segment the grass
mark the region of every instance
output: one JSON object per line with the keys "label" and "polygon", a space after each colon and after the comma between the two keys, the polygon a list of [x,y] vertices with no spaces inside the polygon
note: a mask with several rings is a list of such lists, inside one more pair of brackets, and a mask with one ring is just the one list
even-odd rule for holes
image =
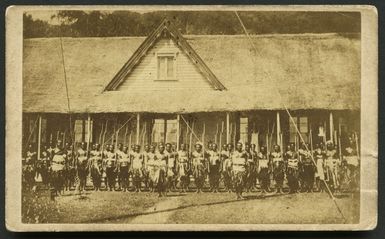
{"label": "grass", "polygon": [[[165,215],[166,223],[194,224],[209,223],[225,224],[230,223],[254,224],[267,223],[321,223],[345,223],[333,202],[326,193],[315,193],[283,194],[279,195],[271,194],[261,198],[260,193],[251,193],[245,194],[246,200],[236,200],[234,193],[203,193],[197,194],[192,192],[187,194],[171,193],[171,198],[158,198],[157,194],[145,192],[140,193],[128,192],[99,192],[87,191],[81,195],[76,194],[75,191],[70,191],[61,196],[57,197],[55,202],[50,201],[47,192],[27,193],[23,193],[23,222],[32,223],[129,223],[136,217],[146,214],[147,223],[153,223],[152,218]],[[336,195],[336,200],[343,213],[347,223],[358,223],[359,217],[359,195],[353,194]],[[172,199],[172,203],[162,212],[148,210]],[[37,221],[35,213],[40,215]]]}

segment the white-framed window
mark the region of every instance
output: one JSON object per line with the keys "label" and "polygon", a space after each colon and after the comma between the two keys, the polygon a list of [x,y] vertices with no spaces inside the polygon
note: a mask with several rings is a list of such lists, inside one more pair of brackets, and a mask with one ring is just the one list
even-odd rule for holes
{"label": "white-framed window", "polygon": [[[87,142],[88,138],[88,131],[87,120],[86,120],[79,119],[75,120],[75,126],[74,130],[75,136],[75,142],[79,143],[82,142]],[[93,133],[93,122],[91,119],[90,124],[90,142],[93,142],[92,131]]]}
{"label": "white-framed window", "polygon": [[152,138],[152,142],[156,143],[163,142],[164,142],[165,134],[165,120],[163,119],[155,119],[153,127],[154,127],[153,132]]}
{"label": "white-framed window", "polygon": [[176,73],[176,53],[157,53],[157,80],[177,80]]}
{"label": "white-framed window", "polygon": [[[293,119],[297,127],[305,141],[309,140],[308,139],[309,128],[308,117],[293,117]],[[295,127],[291,121],[289,122],[290,138],[290,142],[295,142],[295,138],[297,134],[297,131]],[[297,139],[299,142],[299,138],[297,138]]]}
{"label": "white-framed window", "polygon": [[176,143],[177,124],[177,120],[175,119],[167,119],[161,118],[159,119],[155,119],[153,127],[152,140],[152,142],[157,143],[163,142],[164,143]]}

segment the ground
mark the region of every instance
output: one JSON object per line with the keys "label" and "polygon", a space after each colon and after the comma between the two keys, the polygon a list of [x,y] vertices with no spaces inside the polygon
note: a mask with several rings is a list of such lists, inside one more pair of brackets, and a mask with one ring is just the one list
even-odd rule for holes
{"label": "ground", "polygon": [[[43,222],[58,223],[171,223],[187,224],[216,223],[222,224],[231,223],[253,224],[268,223],[351,223],[357,223],[359,219],[359,194],[344,193],[336,194],[335,199],[342,212],[343,217],[338,211],[332,199],[325,193],[276,194],[272,193],[262,196],[260,192],[246,193],[245,200],[236,200],[234,193],[202,193],[198,194],[191,192],[181,194],[177,192],[169,193],[167,197],[158,198],[157,194],[146,192],[137,193],[131,192],[95,192],[90,190],[80,195],[74,191],[66,192],[62,196],[56,197],[55,203],[50,202],[45,208],[49,208],[50,212]],[[39,200],[49,201],[48,192],[39,194]],[[53,204],[55,209],[51,210]]]}

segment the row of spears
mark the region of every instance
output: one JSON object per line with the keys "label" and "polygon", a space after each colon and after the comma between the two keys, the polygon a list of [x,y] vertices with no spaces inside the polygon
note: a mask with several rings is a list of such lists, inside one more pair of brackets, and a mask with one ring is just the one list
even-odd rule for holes
{"label": "row of spears", "polygon": [[[231,144],[224,144],[219,151],[216,143],[208,142],[206,151],[202,143],[196,142],[194,151],[188,152],[189,146],[182,143],[177,151],[172,144],[145,145],[142,152],[140,145],[134,145],[130,148],[120,143],[116,148],[110,143],[102,150],[100,144],[94,144],[91,150],[87,150],[86,143],[82,143],[76,153],[69,143],[63,149],[62,142],[58,141],[55,147],[44,148],[40,159],[36,160],[36,153],[30,147],[24,161],[23,179],[27,185],[32,186],[38,181],[51,186],[56,195],[63,190],[73,190],[76,186],[80,192],[86,190],[88,182],[92,182],[94,190],[103,190],[138,191],[145,190],[156,191],[162,195],[168,191],[175,191],[178,187],[182,193],[194,188],[198,192],[202,192],[207,184],[211,192],[228,191],[235,191],[239,199],[243,190],[252,191],[259,190],[263,193],[270,192],[274,186],[278,194],[284,191],[284,182],[287,182],[289,193],[295,193],[301,191],[313,191],[315,181],[318,191],[323,191],[322,181],[327,182],[332,190],[340,190],[344,184],[348,185],[347,189],[354,190],[358,187],[359,173],[359,160],[354,140],[350,138],[350,143],[344,150],[343,154],[339,155],[335,145],[330,142],[325,146],[322,142],[316,145],[313,151],[307,151],[304,144],[297,150],[292,142],[283,154],[279,145],[274,146],[272,152],[267,152],[267,147],[261,146],[257,152],[256,145],[238,142],[235,146]],[[311,155],[317,160],[314,166],[311,161]]]}

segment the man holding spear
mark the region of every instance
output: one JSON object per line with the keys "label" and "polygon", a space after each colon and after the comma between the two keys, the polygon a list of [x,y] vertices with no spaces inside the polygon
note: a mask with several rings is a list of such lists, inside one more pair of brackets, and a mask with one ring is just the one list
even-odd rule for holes
{"label": "man holding spear", "polygon": [[243,146],[241,142],[236,143],[236,149],[232,155],[232,168],[233,176],[232,174],[234,188],[237,196],[237,199],[244,199],[242,195],[243,190],[245,183],[246,176],[247,158],[245,151],[243,151],[242,146]]}
{"label": "man holding spear", "polygon": [[202,143],[198,142],[195,145],[195,150],[192,154],[192,159],[193,175],[194,177],[197,190],[196,192],[198,193],[202,192],[203,186],[204,184],[206,168],[205,167],[206,165],[205,160],[204,153],[202,150]]}

